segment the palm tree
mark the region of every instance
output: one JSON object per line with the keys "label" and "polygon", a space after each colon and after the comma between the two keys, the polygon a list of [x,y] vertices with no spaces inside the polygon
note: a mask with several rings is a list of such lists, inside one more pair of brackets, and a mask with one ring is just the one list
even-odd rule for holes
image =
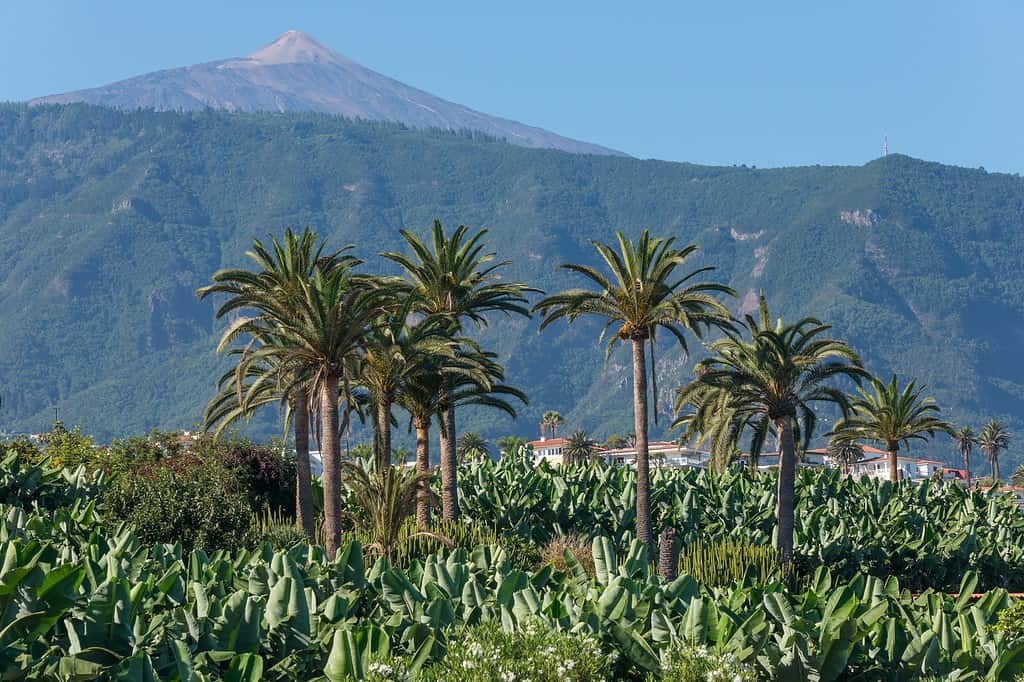
{"label": "palm tree", "polygon": [[582,463],[594,457],[598,450],[598,444],[588,436],[586,432],[582,430],[576,430],[570,436],[567,443],[563,449],[564,459],[565,463],[570,464]]}
{"label": "palm tree", "polygon": [[853,464],[863,459],[864,453],[863,447],[855,440],[851,438],[845,438],[840,436],[831,438],[826,449],[830,461],[838,463],[844,475],[849,475]]}
{"label": "palm tree", "polygon": [[896,483],[899,479],[898,454],[901,444],[906,445],[912,440],[926,440],[938,432],[951,433],[951,426],[938,416],[940,410],[932,398],[924,396],[925,387],[918,388],[913,380],[900,390],[897,378],[894,374],[889,384],[874,378],[869,379],[870,390],[858,387],[858,394],[851,403],[851,412],[836,424],[832,433],[844,437],[871,440],[883,444],[888,454],[889,480]]}
{"label": "palm tree", "polygon": [[515,456],[523,449],[527,447],[528,443],[526,439],[519,436],[509,435],[498,438],[496,442],[500,456]]}
{"label": "palm tree", "polygon": [[[196,291],[200,301],[213,294],[226,294],[230,297],[216,312],[218,320],[241,309],[258,307],[274,300],[276,307],[286,311],[315,272],[347,272],[359,262],[347,253],[349,246],[331,253],[325,252],[325,243],[319,241],[316,233],[306,227],[300,235],[287,228],[281,242],[272,236],[269,249],[258,238],[246,255],[256,266],[256,270],[224,269],[214,274],[212,284]],[[296,456],[296,519],[301,530],[313,536],[313,509],[309,452],[309,428],[310,416],[307,377],[293,368],[286,369],[272,362],[253,363],[245,350],[233,353],[240,357],[233,373],[235,390],[231,391],[226,374],[219,383],[221,392],[206,409],[205,422],[208,427],[217,421],[221,424],[215,435],[220,434],[225,426],[240,418],[248,419],[259,406],[280,401],[291,409],[286,411],[285,430],[290,415],[294,424]],[[254,342],[277,344],[288,342],[260,325],[252,325],[250,333],[260,326],[261,336],[253,334]],[[242,382],[245,376],[252,380],[243,400]],[[227,335],[218,348],[226,347]]]}
{"label": "palm tree", "polygon": [[546,433],[545,429],[549,432],[551,439],[555,437],[558,426],[564,424],[564,419],[560,413],[553,410],[549,410],[544,413],[541,420],[542,432],[542,438]]}
{"label": "palm tree", "polygon": [[[418,491],[431,476],[429,472],[414,471],[404,467],[387,467],[368,470],[360,462],[344,462],[342,465],[346,473],[346,486],[351,493],[356,506],[363,514],[354,520],[364,523],[370,539],[369,547],[375,549],[390,561],[394,560],[396,549],[402,537],[402,531],[405,521],[414,513]],[[441,536],[421,530],[406,537],[428,536],[445,541]]]}
{"label": "palm tree", "polygon": [[978,438],[971,427],[967,426],[963,426],[952,435],[955,448],[962,459],[964,463],[966,474],[965,486],[970,489],[971,484],[970,457],[972,453],[974,445],[978,444]]}
{"label": "palm tree", "polygon": [[773,431],[778,442],[779,456],[777,507],[777,544],[785,571],[789,568],[793,551],[795,471],[797,459],[796,428],[799,424],[804,446],[809,442],[818,420],[811,406],[815,403],[834,403],[845,409],[847,405],[846,395],[831,384],[841,377],[856,379],[866,375],[857,354],[845,343],[824,336],[831,328],[814,318],[803,318],[794,324],[784,325],[781,320],[772,323],[763,294],[759,303],[759,317],[745,316],[744,327],[751,340],[745,340],[738,331],[727,329],[725,337],[710,345],[711,356],[696,365],[694,381],[679,389],[676,404],[677,414],[688,405],[700,410],[712,405],[724,405],[730,415],[729,440],[737,440],[745,431],[750,433],[749,451],[753,457],[760,454],[766,440]]}
{"label": "palm tree", "polygon": [[479,433],[473,432],[465,432],[458,438],[457,445],[457,454],[460,460],[465,461],[470,458],[481,459],[488,459],[490,456],[490,447],[487,441]]}
{"label": "palm tree", "polygon": [[[482,229],[471,235],[467,226],[461,225],[448,236],[439,220],[435,220],[431,233],[431,244],[426,244],[411,232],[404,230],[400,233],[414,253],[412,257],[396,253],[383,253],[382,256],[398,264],[404,271],[404,279],[394,282],[400,289],[418,295],[418,312],[445,317],[459,333],[466,321],[471,321],[479,328],[487,325],[487,315],[494,312],[530,317],[527,294],[536,291],[522,283],[502,280],[498,271],[508,265],[509,261],[495,261],[495,254],[486,252],[482,239],[488,232]],[[459,516],[458,504],[455,405],[453,401],[441,401],[448,404],[442,410],[441,437],[441,467],[443,516],[445,520],[457,520]]]}
{"label": "palm tree", "polygon": [[[526,404],[528,399],[522,392],[500,383],[504,378],[503,368],[494,360],[494,354],[476,350],[471,344],[467,344],[468,352],[463,352],[455,358],[435,359],[435,364],[421,366],[418,372],[410,376],[398,396],[397,402],[411,415],[411,427],[416,432],[416,469],[421,472],[430,472],[429,431],[433,415],[439,415],[447,405],[477,405],[496,408],[515,418],[516,411],[506,398],[514,398]],[[428,524],[432,497],[428,479],[422,483],[417,500],[417,524],[422,529]]]}
{"label": "palm tree", "polygon": [[363,342],[363,349],[358,366],[352,372],[367,390],[376,410],[376,427],[378,450],[378,467],[391,466],[391,440],[392,406],[408,381],[426,371],[434,371],[445,362],[456,358],[459,341],[450,334],[450,325],[441,318],[429,316],[414,324],[410,323],[410,314],[415,301],[413,297],[407,296],[403,304],[386,313],[372,325]]}
{"label": "palm tree", "polygon": [[[541,330],[563,317],[570,323],[585,314],[605,319],[605,330],[617,326],[606,347],[606,359],[619,342],[631,342],[633,358],[633,403],[637,453],[637,536],[647,547],[652,558],[653,538],[651,527],[648,434],[648,400],[646,343],[654,350],[656,329],[664,329],[677,340],[684,352],[688,351],[686,332],[698,336],[708,327],[728,327],[730,319],[727,309],[711,295],[721,293],[734,295],[734,291],[723,285],[709,282],[694,284],[693,279],[713,269],[704,267],[680,274],[697,248],[694,244],[677,250],[674,238],[655,238],[645,229],[636,242],[629,242],[621,232],[617,232],[618,252],[610,245],[591,241],[607,267],[608,275],[590,266],[567,264],[562,267],[583,276],[597,288],[567,290],[543,299],[534,308],[544,315]],[[656,379],[653,394],[657,400]]]}
{"label": "palm tree", "polygon": [[329,558],[335,556],[340,542],[341,520],[341,491],[339,395],[350,396],[352,362],[362,351],[362,344],[371,326],[378,320],[388,292],[380,287],[368,286],[365,278],[353,274],[349,267],[326,271],[316,270],[310,280],[302,283],[297,292],[285,298],[278,296],[257,296],[248,303],[260,313],[255,317],[241,317],[230,326],[221,339],[220,349],[245,334],[256,338],[271,335],[284,341],[279,344],[261,346],[251,352],[252,361],[279,365],[286,376],[298,377],[319,396],[326,546]]}
{"label": "palm tree", "polygon": [[[284,408],[284,429],[286,437],[290,425],[294,425],[294,435],[296,458],[296,498],[295,517],[298,528],[311,539],[315,537],[314,516],[309,449],[310,415],[307,386],[281,374],[280,369],[265,363],[255,364],[243,358],[234,369],[228,370],[218,381],[218,392],[205,409],[203,419],[204,429],[209,430],[215,427],[214,438],[218,439],[229,425],[240,419],[248,421],[260,406],[277,403]],[[231,354],[244,355],[244,349],[232,349]],[[289,391],[284,390],[289,384],[295,387]]]}
{"label": "palm tree", "polygon": [[978,437],[979,446],[991,465],[993,481],[998,484],[1000,480],[999,465],[998,458],[1001,452],[1007,449],[1010,443],[1010,434],[1005,425],[997,420],[992,420],[984,425]]}

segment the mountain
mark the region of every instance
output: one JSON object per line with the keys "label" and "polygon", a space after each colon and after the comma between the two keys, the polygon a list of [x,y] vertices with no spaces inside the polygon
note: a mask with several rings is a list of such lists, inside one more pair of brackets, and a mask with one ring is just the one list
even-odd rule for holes
{"label": "mountain", "polygon": [[[400,227],[424,234],[434,219],[489,228],[488,242],[513,265],[508,274],[550,291],[576,281],[557,267],[564,262],[596,262],[589,239],[611,240],[615,228],[635,234],[644,226],[701,245],[698,263],[716,266],[715,276],[741,293],[732,310],[749,310],[762,290],[779,316],[818,315],[861,352],[869,369],[882,376],[894,371],[924,381],[953,421],[974,424],[996,416],[1024,428],[1024,182],[1019,177],[948,166],[893,155],[856,167],[749,168],[704,166],[527,149],[473,135],[426,131],[315,114],[270,115],[215,112],[128,112],[94,107],[0,105],[0,429],[39,430],[48,425],[57,406],[62,419],[104,437],[162,427],[189,427],[197,421],[222,363],[213,352],[217,332],[212,302],[198,303],[192,293],[219,267],[241,265],[253,237],[311,224],[335,245],[354,244],[371,269],[385,268],[377,253],[401,248]],[[597,324],[555,325],[538,335],[536,321],[498,318],[481,338],[506,360],[510,379],[532,397],[515,424],[495,414],[465,415],[460,424],[494,436],[511,432],[533,436],[542,411],[556,408],[567,417],[566,429],[585,428],[595,436],[631,431],[628,357],[615,353],[604,371]],[[660,413],[658,431],[664,430],[675,387],[690,379],[692,364],[663,338],[657,358]],[[953,449],[944,442],[912,451],[949,459]],[[271,410],[261,428],[275,429]]]}
{"label": "mountain", "polygon": [[536,127],[485,114],[442,99],[377,73],[325,47],[300,31],[288,31],[270,44],[248,56],[150,73],[101,87],[38,98],[31,104],[82,102],[126,109],[185,110],[223,109],[228,111],[317,112],[337,114],[353,118],[398,122],[415,129],[474,130],[524,147],[551,148],[576,153],[622,155],[616,151],[585,142],[569,139]]}

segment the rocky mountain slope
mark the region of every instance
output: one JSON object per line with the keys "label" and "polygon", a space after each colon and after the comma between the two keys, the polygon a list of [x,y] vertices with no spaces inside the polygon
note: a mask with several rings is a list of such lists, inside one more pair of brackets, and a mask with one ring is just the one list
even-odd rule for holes
{"label": "rocky mountain slope", "polygon": [[377,73],[325,47],[300,31],[288,31],[268,45],[248,56],[150,73],[100,87],[38,98],[32,104],[82,102],[126,109],[185,110],[223,109],[229,111],[317,112],[337,114],[353,118],[399,122],[411,128],[479,131],[524,147],[550,148],[577,153],[621,154],[598,145],[566,138],[539,128],[482,113],[442,99]]}

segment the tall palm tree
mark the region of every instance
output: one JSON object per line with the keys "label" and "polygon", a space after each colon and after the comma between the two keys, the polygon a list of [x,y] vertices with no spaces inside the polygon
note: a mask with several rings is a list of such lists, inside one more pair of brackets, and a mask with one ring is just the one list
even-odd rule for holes
{"label": "tall palm tree", "polygon": [[570,436],[563,450],[565,464],[574,464],[586,462],[595,456],[598,450],[598,446],[596,442],[589,437],[585,431],[581,430],[576,430]]}
{"label": "tall palm tree", "polygon": [[[254,270],[238,269],[222,269],[214,274],[212,284],[196,291],[200,301],[213,294],[226,294],[229,299],[215,312],[218,319],[243,309],[260,307],[273,300],[277,308],[286,310],[301,293],[302,287],[317,272],[349,272],[359,261],[347,253],[351,246],[332,252],[325,251],[326,246],[309,227],[298,233],[288,228],[280,241],[272,236],[269,248],[257,239],[246,255],[256,266]],[[278,401],[290,408],[286,413],[286,431],[288,418],[292,416],[295,432],[296,464],[296,517],[299,527],[309,535],[313,534],[313,509],[309,452],[309,402],[307,377],[293,368],[287,370],[273,362],[252,362],[247,352],[235,350],[239,360],[232,373],[234,388],[233,392],[226,374],[220,381],[221,392],[207,408],[205,424],[221,423],[216,435],[227,425],[240,418],[248,419],[259,406]],[[268,324],[251,325],[250,332],[260,328],[261,335],[252,334],[254,343],[287,343],[286,339],[273,335],[273,321],[265,319]],[[243,394],[242,385],[245,376],[253,381]],[[219,348],[226,348],[223,340]]]}
{"label": "tall palm tree", "polygon": [[998,460],[1000,453],[1008,448],[1010,443],[1010,434],[1003,422],[996,420],[992,420],[984,425],[978,437],[979,446],[991,465],[993,479],[997,484],[1000,480],[999,465]]}
{"label": "tall palm tree", "polygon": [[952,436],[955,448],[964,463],[966,474],[965,485],[970,490],[971,483],[970,458],[974,447],[978,442],[978,437],[970,426],[964,426],[954,432]]}
{"label": "tall palm tree", "polygon": [[[694,279],[714,268],[704,267],[682,272],[698,247],[691,245],[675,249],[675,239],[653,237],[645,229],[635,242],[630,242],[621,232],[617,232],[618,252],[612,245],[591,241],[605,265],[608,274],[587,265],[566,264],[562,267],[583,276],[595,289],[571,289],[545,298],[534,307],[543,315],[542,330],[555,321],[564,318],[570,323],[582,316],[595,316],[605,319],[605,330],[617,326],[606,347],[606,359],[618,343],[631,343],[633,358],[633,401],[637,456],[637,536],[647,547],[652,558],[653,538],[651,526],[648,436],[648,396],[646,343],[654,350],[656,329],[663,329],[673,336],[685,352],[688,348],[686,337],[687,333],[699,336],[709,327],[728,327],[731,319],[727,310],[713,294],[735,295],[727,286],[711,282],[693,283]],[[653,393],[657,401],[656,381]]]}
{"label": "tall palm tree", "polygon": [[871,440],[883,444],[888,454],[889,480],[896,483],[899,479],[898,454],[901,445],[907,445],[912,440],[926,440],[939,432],[951,433],[951,426],[939,417],[940,409],[933,399],[924,395],[925,387],[918,388],[913,380],[901,389],[897,378],[894,374],[889,383],[885,383],[876,378],[871,378],[869,384],[870,390],[858,387],[858,394],[851,403],[851,412],[836,423],[833,433],[844,437]]}
{"label": "tall palm tree", "polygon": [[377,321],[386,302],[387,290],[367,285],[365,278],[354,275],[348,267],[325,271],[316,270],[308,282],[302,282],[297,293],[284,299],[276,296],[256,297],[247,306],[258,310],[258,316],[238,318],[225,332],[220,344],[221,349],[241,336],[259,337],[271,334],[285,342],[259,347],[251,352],[252,361],[279,365],[287,376],[301,377],[304,384],[312,386],[319,399],[326,547],[329,556],[333,558],[340,544],[341,521],[341,491],[339,394],[350,395],[352,362],[362,351],[362,344],[371,326]]}
{"label": "tall palm tree", "polygon": [[830,439],[826,451],[830,461],[838,463],[843,474],[849,475],[853,464],[863,459],[864,453],[863,446],[854,439],[839,436]]}
{"label": "tall palm tree", "polygon": [[[429,245],[411,232],[403,230],[401,234],[413,252],[412,256],[390,252],[381,255],[401,266],[405,277],[395,282],[399,289],[417,294],[419,312],[447,318],[457,332],[462,332],[465,322],[470,321],[478,328],[485,327],[490,313],[530,316],[527,294],[536,291],[522,283],[502,280],[498,270],[508,265],[510,261],[495,261],[495,253],[486,251],[482,240],[488,231],[481,230],[471,234],[468,226],[460,225],[448,236],[439,220],[434,221]],[[458,498],[455,411],[455,402],[441,400],[448,405],[442,409],[441,432],[442,451],[441,458],[442,497],[443,516],[445,520],[457,520],[459,516]]]}
{"label": "tall palm tree", "polygon": [[740,331],[727,329],[725,337],[710,344],[712,355],[696,365],[694,381],[678,390],[676,405],[677,414],[688,405],[700,409],[715,405],[724,405],[730,416],[730,440],[737,439],[747,431],[750,435],[749,451],[753,455],[759,454],[773,430],[778,442],[779,456],[777,510],[777,543],[784,567],[788,570],[793,552],[795,470],[797,459],[796,433],[800,433],[805,447],[812,436],[817,420],[812,403],[834,403],[844,410],[847,405],[846,395],[832,384],[839,378],[858,379],[866,374],[856,353],[844,342],[826,337],[830,327],[809,316],[787,326],[780,320],[772,323],[764,295],[760,297],[758,318],[747,315],[743,325],[750,340],[744,339]]}
{"label": "tall palm tree", "polygon": [[550,434],[550,438],[555,438],[558,426],[564,424],[564,419],[560,413],[550,409],[543,414],[541,423],[542,425],[542,437],[544,433],[545,426]]}

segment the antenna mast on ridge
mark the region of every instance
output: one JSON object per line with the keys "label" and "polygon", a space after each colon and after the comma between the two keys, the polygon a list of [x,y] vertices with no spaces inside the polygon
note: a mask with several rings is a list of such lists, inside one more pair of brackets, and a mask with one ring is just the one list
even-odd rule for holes
{"label": "antenna mast on ridge", "polygon": [[887,133],[883,132],[883,157],[886,157],[888,154],[888,150]]}

